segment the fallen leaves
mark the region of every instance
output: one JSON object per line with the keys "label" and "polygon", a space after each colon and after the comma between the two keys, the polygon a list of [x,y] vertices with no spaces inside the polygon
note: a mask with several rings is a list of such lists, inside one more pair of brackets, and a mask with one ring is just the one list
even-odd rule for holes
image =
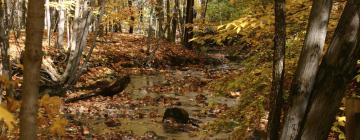
{"label": "fallen leaves", "polygon": [[68,121],[66,119],[62,118],[55,118],[54,122],[53,123],[50,127],[50,130],[51,134],[58,136],[64,136],[66,134],[65,131],[65,127],[68,123]]}
{"label": "fallen leaves", "polygon": [[14,129],[15,120],[14,115],[9,112],[9,111],[4,108],[5,107],[0,106],[0,120],[3,120],[6,125],[10,131],[11,130]]}

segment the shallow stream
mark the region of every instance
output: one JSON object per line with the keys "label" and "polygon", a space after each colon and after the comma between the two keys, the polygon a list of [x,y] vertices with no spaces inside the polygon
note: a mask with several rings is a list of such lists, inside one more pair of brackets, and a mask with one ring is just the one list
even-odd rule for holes
{"label": "shallow stream", "polygon": [[[175,79],[180,80],[186,79],[186,77],[190,77],[199,79],[204,80],[208,80],[205,71],[197,70],[189,70],[182,71],[176,70],[165,73],[158,73],[150,75],[135,75],[131,76],[131,82],[125,91],[126,92],[131,93],[132,98],[137,99],[141,99],[147,96],[154,98],[158,98],[161,96],[163,96],[176,99],[180,104],[171,106],[176,106],[184,109],[188,111],[191,117],[199,120],[202,122],[200,126],[216,119],[217,118],[209,114],[201,116],[197,115],[211,104],[226,104],[227,107],[232,107],[236,105],[236,99],[227,97],[219,96],[212,92],[208,90],[196,91],[188,91],[180,93],[176,88],[166,93],[152,92],[148,90],[149,87],[166,85],[175,84],[173,80]],[[161,122],[162,118],[159,116],[155,118],[132,119],[124,118],[120,119],[120,122],[122,122],[120,129],[126,130],[130,130],[137,135],[142,135],[150,130],[156,133],[157,135],[166,137],[172,139],[186,140],[189,139],[207,139],[210,137],[200,134],[191,134],[194,132],[188,131],[169,131],[165,128]],[[227,64],[221,65],[211,69],[208,69],[207,72],[212,71],[220,73],[233,70],[241,68],[237,63],[233,63],[231,64]],[[143,112],[151,112],[151,110],[155,110],[161,115],[168,106],[160,105],[153,105],[140,108],[137,109],[145,111]],[[196,97],[201,94],[206,97],[205,104],[200,104],[196,101]],[[212,137],[209,139],[227,139],[229,134],[223,133]],[[183,84],[186,85],[187,83]]]}

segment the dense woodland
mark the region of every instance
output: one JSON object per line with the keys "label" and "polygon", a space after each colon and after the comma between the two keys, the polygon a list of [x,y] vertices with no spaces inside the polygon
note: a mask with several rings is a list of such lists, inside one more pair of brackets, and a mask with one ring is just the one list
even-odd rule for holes
{"label": "dense woodland", "polygon": [[360,0],[296,0],[292,1],[278,0],[89,0],[0,0],[0,48],[1,53],[0,78],[0,139],[19,139],[24,140],[47,139],[103,139],[160,140],[170,139],[183,140],[193,139],[274,140],[339,140],[360,140],[360,60]]}

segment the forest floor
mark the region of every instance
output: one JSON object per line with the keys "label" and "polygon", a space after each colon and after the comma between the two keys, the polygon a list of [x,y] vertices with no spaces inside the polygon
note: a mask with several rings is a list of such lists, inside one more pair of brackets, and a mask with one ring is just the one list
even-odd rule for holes
{"label": "forest floor", "polygon": [[[235,62],[231,62],[225,58],[223,51],[216,51],[210,54],[202,52],[192,51],[185,49],[181,46],[167,41],[153,39],[149,40],[145,36],[126,34],[111,34],[97,40],[97,46],[90,60],[88,70],[79,80],[72,90],[68,91],[64,99],[67,99],[81,95],[90,93],[102,88],[119,75],[130,75],[131,81],[125,90],[112,97],[107,97],[97,96],[92,98],[71,103],[66,103],[62,105],[61,113],[67,121],[63,138],[68,139],[176,139],[228,139],[232,130],[225,130],[218,133],[210,133],[205,127],[210,123],[219,118],[223,117],[230,109],[236,105],[238,93],[224,95],[211,89],[208,84],[225,76],[236,75],[242,71],[242,66]],[[162,122],[163,114],[166,108],[177,106],[186,110],[199,126],[199,127],[189,124],[172,126],[170,127]],[[57,66],[62,70],[65,66],[64,56],[53,48],[45,47],[46,54],[51,56]],[[54,122],[49,121],[40,127],[40,136],[46,139],[51,137],[49,128]],[[19,52],[19,46],[14,50],[12,52]],[[147,49],[150,45],[152,51],[148,52]],[[218,47],[213,50],[221,50]]]}
{"label": "forest floor", "polygon": [[[155,51],[155,56],[148,65],[144,64],[150,59],[146,52],[146,48],[149,43],[146,37],[142,36],[125,34],[112,34],[109,40],[99,45],[95,51],[91,61],[89,72],[82,76],[76,87],[83,90],[75,90],[67,96],[71,97],[76,96],[82,93],[92,92],[80,87],[102,88],[95,83],[112,75],[130,75],[131,81],[125,91],[113,97],[95,97],[88,100],[65,104],[66,112],[69,116],[71,122],[67,130],[69,131],[68,138],[120,138],[118,137],[133,139],[202,139],[210,137],[227,139],[227,133],[210,136],[202,131],[202,126],[222,115],[231,107],[235,105],[235,98],[220,96],[210,90],[206,85],[211,81],[221,78],[225,75],[232,74],[240,71],[240,65],[227,61],[222,53],[210,54],[198,54],[193,51],[185,50],[182,46],[161,40],[151,40],[151,46]],[[177,126],[173,128],[165,126],[162,121],[163,114],[166,108],[176,106],[182,108],[189,112],[190,116],[200,121],[200,127],[196,127],[190,124],[186,125]]]}
{"label": "forest floor", "polygon": [[[178,45],[162,40],[151,40],[151,47],[156,50],[154,59],[149,63],[151,67],[144,65],[148,60],[149,55],[145,53],[149,43],[147,39],[143,36],[124,34],[113,34],[107,42],[100,45],[95,51],[91,61],[92,66],[87,74],[83,75],[76,87],[90,87],[98,81],[114,73],[122,75],[131,74],[131,82],[125,91],[113,97],[96,97],[89,100],[66,104],[66,112],[72,116],[72,125],[67,129],[75,135],[68,135],[71,137],[94,137],[113,138],[122,137],[140,139],[162,139],[166,137],[172,139],[203,139],[210,136],[201,131],[202,126],[220,116],[231,107],[235,105],[235,98],[231,97],[218,96],[217,93],[211,91],[207,86],[208,83],[229,74],[232,74],[240,71],[240,65],[227,61],[222,53],[210,54],[202,54],[187,50]],[[178,127],[174,129],[164,126],[162,119],[163,114],[166,108],[176,106],[188,111],[191,117],[200,121],[200,127],[195,127],[191,125],[186,125]],[[81,90],[72,92],[69,96],[77,95],[92,91]],[[216,136],[226,139],[226,134]],[[76,125],[75,122],[82,125]]]}

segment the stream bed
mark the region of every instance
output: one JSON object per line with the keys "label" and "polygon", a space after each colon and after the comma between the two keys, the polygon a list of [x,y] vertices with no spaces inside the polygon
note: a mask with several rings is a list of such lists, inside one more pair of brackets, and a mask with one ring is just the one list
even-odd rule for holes
{"label": "stream bed", "polygon": [[[208,89],[207,84],[213,81],[212,79],[218,78],[225,74],[237,72],[242,68],[238,63],[229,63],[214,67],[200,68],[196,69],[184,68],[181,70],[168,70],[147,74],[131,75],[131,82],[122,94],[110,99],[102,97],[94,99],[89,102],[84,101],[81,107],[75,107],[68,111],[80,116],[74,119],[83,124],[85,128],[81,128],[82,133],[89,133],[93,135],[106,135],[110,133],[127,133],[129,140],[133,136],[139,136],[143,139],[172,139],[176,140],[201,139],[228,139],[231,132],[223,132],[213,136],[209,136],[202,132],[202,127],[208,123],[217,119],[229,109],[236,105],[236,98],[221,96],[214,92]],[[186,110],[193,119],[199,120],[199,127],[189,125],[185,125],[180,128],[172,130],[164,125],[162,121],[162,117],[165,109],[170,107],[178,107]],[[149,137],[150,134],[156,136]],[[84,132],[85,129],[90,132]],[[124,138],[124,134],[120,137]]]}

